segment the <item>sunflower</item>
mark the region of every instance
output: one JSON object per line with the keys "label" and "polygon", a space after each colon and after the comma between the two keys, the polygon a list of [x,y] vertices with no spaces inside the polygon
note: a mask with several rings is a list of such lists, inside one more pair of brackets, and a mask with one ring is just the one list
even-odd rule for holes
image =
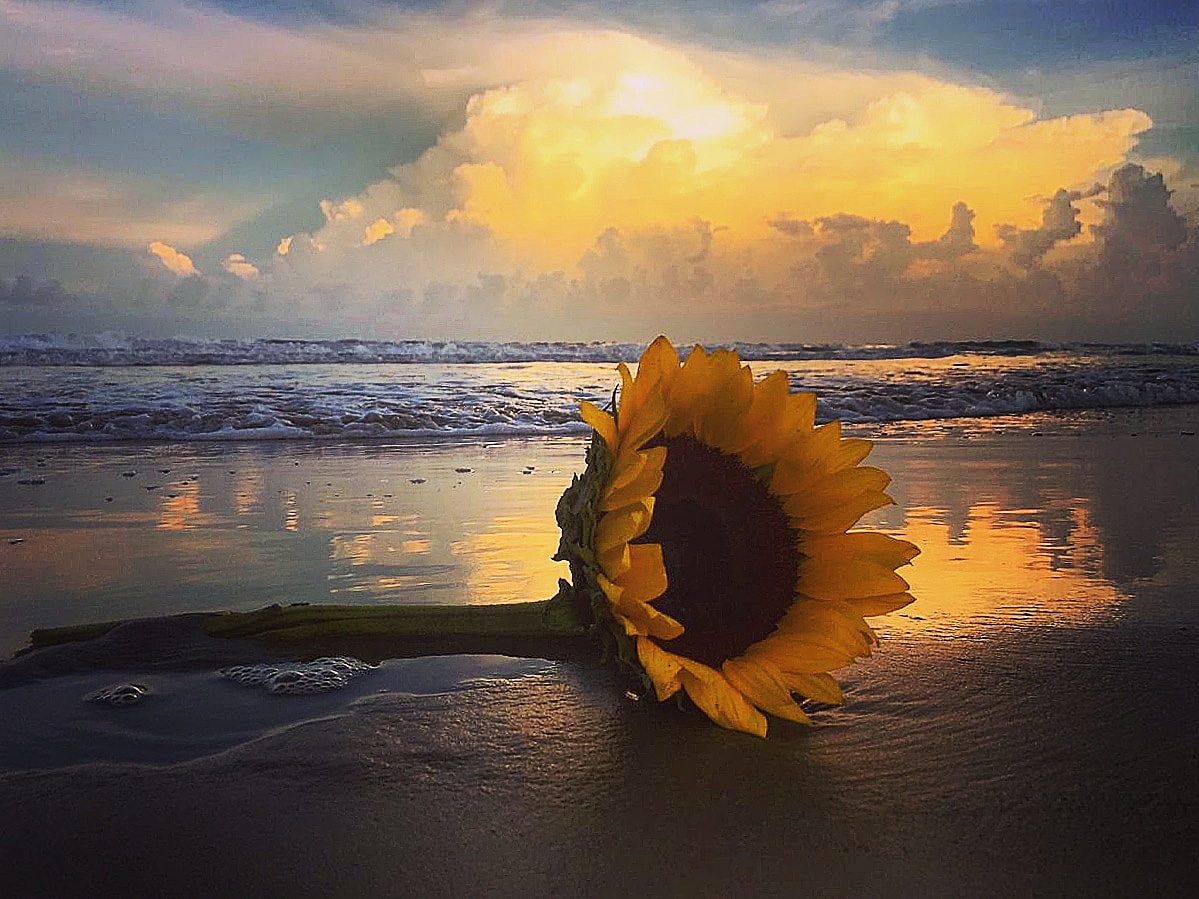
{"label": "sunflower", "polygon": [[907,583],[894,571],[920,552],[913,544],[875,532],[849,532],[864,514],[894,501],[884,492],[891,478],[878,469],[859,465],[872,448],[868,440],[842,438],[839,421],[815,427],[816,399],[812,393],[791,393],[787,373],[777,370],[757,383],[734,351],[694,348],[682,364],[669,340],[659,336],[642,355],[635,378],[622,363],[619,401],[613,415],[585,401],[580,414],[594,431],[586,472],[569,487],[557,509],[563,537],[557,558],[570,560],[577,601],[586,604],[620,660],[662,701],[682,691],[718,725],[765,736],[766,714],[810,724],[796,697],[837,705],[843,693],[831,673],[868,654],[879,638],[864,618],[893,611],[912,602]]}

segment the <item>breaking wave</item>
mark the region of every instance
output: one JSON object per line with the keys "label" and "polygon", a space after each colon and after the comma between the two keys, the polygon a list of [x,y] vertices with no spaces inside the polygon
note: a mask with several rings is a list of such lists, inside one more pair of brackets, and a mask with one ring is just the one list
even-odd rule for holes
{"label": "breaking wave", "polygon": [[[577,413],[581,400],[607,404],[617,383],[615,362],[635,360],[642,346],[616,343],[475,343],[248,340],[244,341],[148,340],[110,335],[86,338],[34,335],[0,339],[0,443],[320,439],[351,440],[425,436],[574,434],[587,432]],[[1061,345],[1018,340],[861,347],[784,344],[734,345],[759,374],[776,367],[787,369],[795,390],[813,390],[819,395],[818,418],[858,423],[1007,415],[1032,412],[1199,403],[1199,346]]]}

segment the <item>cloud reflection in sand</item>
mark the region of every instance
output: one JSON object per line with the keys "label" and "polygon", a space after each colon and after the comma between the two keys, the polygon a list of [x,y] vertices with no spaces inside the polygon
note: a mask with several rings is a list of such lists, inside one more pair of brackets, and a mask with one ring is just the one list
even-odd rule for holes
{"label": "cloud reflection in sand", "polygon": [[922,555],[903,573],[919,601],[886,621],[889,628],[902,630],[961,631],[989,625],[1050,624],[1084,624],[1108,613],[1126,597],[1100,574],[1098,562],[1102,554],[1101,537],[1090,523],[1088,505],[1084,498],[1073,498],[1056,509],[1006,509],[990,501],[969,507],[961,532],[954,532],[942,510],[923,507],[910,510],[904,536],[922,547]]}
{"label": "cloud reflection in sand", "polygon": [[[560,493],[581,466],[585,443],[577,438],[404,445],[156,447],[14,448],[12,458],[45,475],[43,487],[0,483],[0,544],[4,586],[0,593],[0,652],[14,651],[34,627],[222,608],[248,609],[274,602],[509,602],[552,596],[566,567],[550,560],[558,544],[553,512]],[[870,461],[893,474],[896,505],[873,514],[863,524],[915,541],[924,552],[905,573],[918,602],[879,624],[883,630],[930,637],[977,632],[993,626],[1077,626],[1127,612],[1139,586],[1161,580],[1193,581],[1194,497],[1199,496],[1199,477],[1176,424],[1157,431],[1123,417],[1073,424],[1064,418],[1041,438],[1032,430],[1043,426],[1026,417],[981,424],[910,425],[911,433],[884,432]]]}

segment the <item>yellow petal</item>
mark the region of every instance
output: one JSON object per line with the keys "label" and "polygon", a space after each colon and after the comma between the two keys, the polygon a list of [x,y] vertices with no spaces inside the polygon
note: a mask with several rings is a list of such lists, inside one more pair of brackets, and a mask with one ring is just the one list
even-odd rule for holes
{"label": "yellow petal", "polygon": [[638,449],[658,432],[665,423],[668,412],[665,395],[678,368],[677,352],[665,337],[659,336],[647,349],[639,362],[636,378],[631,376],[627,367],[622,362],[619,367],[622,383],[619,423],[622,447],[626,449]]}
{"label": "yellow petal", "polygon": [[868,491],[847,500],[841,505],[807,516],[791,516],[792,527],[817,535],[843,533],[853,526],[867,513],[895,502],[887,493],[879,491]]}
{"label": "yellow petal", "polygon": [[789,377],[786,371],[776,370],[768,375],[755,386],[751,405],[741,422],[736,435],[729,443],[725,451],[739,455],[748,448],[762,441],[773,429],[785,412],[789,395]]}
{"label": "yellow petal", "polygon": [[795,602],[777,624],[777,633],[794,633],[823,640],[831,645],[843,647],[848,650],[868,655],[870,646],[878,641],[877,635],[856,609],[846,603],[819,601],[801,598]]}
{"label": "yellow petal", "polygon": [[[862,496],[880,494],[890,482],[890,477],[879,469],[870,467],[858,467],[838,472],[815,481],[790,496],[779,496],[784,509],[795,521],[802,522],[806,518],[819,519],[827,517],[843,506],[858,505]],[[819,530],[813,527],[804,529]]]}
{"label": "yellow petal", "polygon": [[858,438],[844,438],[840,442],[831,460],[830,471],[838,471],[856,466],[869,455],[874,444],[869,440]]}
{"label": "yellow petal", "polygon": [[635,452],[661,431],[668,418],[669,411],[665,400],[660,390],[654,389],[635,410],[632,415],[626,416],[622,406],[619,422],[620,448],[621,452]]}
{"label": "yellow petal", "polygon": [[811,720],[793,699],[790,690],[776,666],[764,659],[742,657],[724,661],[721,669],[729,683],[757,707],[772,715],[800,723],[810,724]]}
{"label": "yellow petal", "polygon": [[596,554],[597,562],[602,572],[610,579],[616,580],[630,570],[631,564],[630,544],[626,543],[618,543],[616,546]]}
{"label": "yellow petal", "polygon": [[807,596],[821,600],[840,600],[898,593],[908,590],[908,583],[890,568],[873,562],[858,560],[848,563],[838,560],[829,560],[817,558],[805,558],[798,568],[797,590]]}
{"label": "yellow petal", "polygon": [[659,337],[646,349],[639,362],[636,378],[629,378],[627,367],[621,366],[622,385],[622,411],[627,401],[631,414],[642,407],[652,392],[656,391],[666,393],[679,366],[678,356],[674,348],[665,337]]}
{"label": "yellow petal", "polygon": [[869,617],[887,614],[904,607],[915,601],[914,597],[907,593],[881,596],[846,599],[846,604],[854,608],[857,613],[864,617]]}
{"label": "yellow petal", "polygon": [[839,422],[831,422],[803,435],[793,435],[778,455],[770,487],[772,494],[779,496],[787,496],[798,492],[827,473],[839,439]]}
{"label": "yellow petal", "polygon": [[782,414],[766,423],[758,440],[739,454],[744,464],[751,468],[778,461],[791,451],[796,442],[811,437],[816,407],[816,396],[807,392],[788,395]]}
{"label": "yellow petal", "polygon": [[635,602],[648,602],[662,595],[667,590],[668,580],[660,544],[629,544],[630,562],[629,570],[618,578],[618,583],[624,592],[625,597]]}
{"label": "yellow petal", "polygon": [[803,635],[776,633],[754,644],[743,654],[747,657],[765,659],[774,663],[783,673],[823,673],[833,671],[851,664],[858,655],[843,648],[831,646]]}
{"label": "yellow petal", "polygon": [[[814,481],[841,470],[847,458],[841,451],[841,426],[839,421],[831,421],[805,434],[794,435],[781,450],[770,487],[772,493],[777,496],[785,496],[806,490]],[[860,444],[855,444],[858,448],[860,453]]]}
{"label": "yellow petal", "polygon": [[795,426],[795,430],[801,433],[808,433],[814,430],[815,422],[815,415],[817,407],[817,398],[814,392],[798,392],[790,395],[787,412],[788,417]]}
{"label": "yellow petal", "polygon": [[663,446],[649,449],[636,454],[642,463],[634,469],[635,473],[630,480],[625,474],[618,483],[610,482],[601,495],[599,506],[600,511],[608,511],[656,494],[663,480],[663,468],[667,454],[667,448]]}
{"label": "yellow petal", "polygon": [[664,390],[668,389],[679,367],[677,351],[665,336],[659,336],[653,341],[642,355],[638,365],[637,382],[646,384],[646,389],[660,384]]}
{"label": "yellow petal", "polygon": [[672,640],[684,634],[684,626],[675,619],[656,609],[651,605],[643,603],[624,603],[619,608],[616,613],[631,625],[625,629],[630,635],[647,636],[665,640]]}
{"label": "yellow petal", "polygon": [[694,424],[694,410],[699,403],[705,400],[711,388],[716,372],[709,355],[703,347],[696,345],[677,372],[671,385],[670,400],[670,413],[663,430],[668,438],[692,431]]}
{"label": "yellow petal", "polygon": [[651,522],[655,498],[651,496],[604,514],[597,525],[594,541],[596,554],[603,554],[644,534]]}
{"label": "yellow petal", "polygon": [[599,434],[611,452],[615,453],[618,445],[617,430],[615,420],[607,413],[588,401],[583,401],[580,405],[580,413],[583,420]]}
{"label": "yellow petal", "polygon": [[622,620],[629,635],[651,636],[666,640],[675,639],[684,632],[683,625],[672,617],[656,609],[647,603],[638,599],[620,586],[601,574],[597,578],[597,582],[612,606],[614,611]]}
{"label": "yellow petal", "polygon": [[914,544],[878,532],[866,531],[857,531],[849,533],[805,538],[803,545],[804,556],[825,562],[840,564],[854,564],[860,562],[870,562],[893,570],[911,561],[920,551]]}
{"label": "yellow petal", "polygon": [[677,693],[681,686],[679,678],[682,667],[678,657],[664,650],[653,641],[644,637],[638,637],[637,642],[638,657],[642,667],[653,683],[658,700],[664,700]]}
{"label": "yellow petal", "polygon": [[[748,366],[739,367],[736,354],[726,353],[717,356],[716,371],[720,381],[706,402],[697,404],[694,414],[694,431],[700,441],[727,454],[738,438],[743,419],[751,409],[754,393],[752,373]],[[718,360],[731,358],[732,365]]]}
{"label": "yellow petal", "polygon": [[[744,698],[741,693],[732,687],[720,673],[692,662],[679,671],[679,680],[693,702],[713,721],[723,727],[744,732],[760,737],[766,737],[767,725],[765,717]],[[701,674],[696,671],[701,668],[706,670]]]}
{"label": "yellow petal", "polygon": [[636,414],[637,410],[644,400],[644,394],[638,395],[634,387],[634,378],[626,364],[622,362],[617,365],[621,381],[621,385],[619,405],[620,414],[631,417]]}
{"label": "yellow petal", "polygon": [[604,488],[604,495],[608,494],[625,486],[635,480],[644,468],[648,457],[642,452],[622,452],[616,456],[607,482]]}
{"label": "yellow petal", "polygon": [[802,674],[782,672],[781,676],[790,690],[815,701],[833,705],[843,704],[843,695],[841,689],[835,678],[826,673]]}

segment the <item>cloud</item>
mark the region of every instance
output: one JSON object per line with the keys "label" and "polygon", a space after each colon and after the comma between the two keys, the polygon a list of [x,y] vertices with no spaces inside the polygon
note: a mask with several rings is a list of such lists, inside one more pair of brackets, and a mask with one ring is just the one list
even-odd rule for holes
{"label": "cloud", "polygon": [[655,318],[751,322],[811,310],[883,309],[887,289],[919,303],[921,285],[948,278],[952,297],[1041,260],[1053,245],[1084,233],[1072,199],[1123,162],[1150,120],[1137,110],[1108,110],[1047,120],[993,90],[907,73],[871,75],[844,109],[797,132],[794,104],[783,117],[768,103],[731,88],[676,47],[620,33],[589,34],[608,54],[568,32],[550,60],[540,59],[521,80],[476,92],[466,105],[464,120],[418,158],[352,196],[322,200],[323,227],[284,238],[274,259],[263,264],[263,287],[287,296],[339,297],[339,315],[434,332],[452,326],[502,330],[504,316],[518,310],[541,330],[580,328],[582,307],[620,320],[630,333]]}
{"label": "cloud", "polygon": [[928,255],[939,258],[956,259],[976,249],[974,239],[975,233],[973,223],[976,214],[963,202],[959,201],[953,205],[951,212],[951,221],[947,230],[928,250]]}
{"label": "cloud", "polygon": [[1186,223],[1170,206],[1170,194],[1160,173],[1148,174],[1141,165],[1131,164],[1120,168],[1113,174],[1106,191],[1106,199],[1099,202],[1105,213],[1103,224],[1091,227],[1100,244],[1102,257],[1107,265],[1125,271],[1138,262],[1144,263],[1180,247],[1187,239]]}
{"label": "cloud", "polygon": [[0,154],[0,235],[89,243],[104,246],[143,247],[156,238],[178,243],[201,244],[213,239],[263,208],[266,200],[258,196],[224,197],[222,189],[182,185],[168,179],[102,172],[94,168],[8,159]]}
{"label": "cloud", "polygon": [[[555,199],[576,205],[621,175],[607,164],[621,157],[640,164],[656,145],[658,169],[687,177],[721,171],[728,187],[706,186],[704,208],[688,208],[676,221],[695,214],[731,226],[737,190],[776,180],[788,193],[776,210],[807,219],[847,211],[877,219],[904,215],[918,237],[931,235],[947,204],[966,195],[981,216],[978,232],[990,241],[994,223],[1034,224],[1020,198],[1075,186],[1079,170],[1094,172],[1120,164],[1149,118],[1130,109],[1038,120],[1034,110],[990,90],[923,72],[877,53],[866,70],[860,61],[811,48],[707,47],[680,37],[645,36],[564,17],[510,16],[485,6],[421,12],[361,6],[352,21],[275,24],[188,5],[161,4],[150,17],[96,8],[14,0],[8,4],[10,25],[0,43],[0,62],[40,78],[83,80],[93,93],[124,93],[142,101],[219,117],[239,132],[310,140],[388,118],[440,123],[443,148],[478,157],[455,179],[481,203],[502,202],[492,213],[513,227],[536,219],[529,205],[558,178],[569,184],[576,165],[596,189]],[[883,189],[852,196],[883,160]],[[574,237],[577,250],[606,227],[631,224],[615,218]],[[830,17],[828,4],[800,4],[805,16]],[[925,198],[901,213],[896,193]],[[799,172],[828,172],[808,187]],[[548,133],[540,162],[528,155]],[[467,128],[455,135],[468,97]],[[652,176],[652,167],[633,165],[632,173]],[[992,173],[995,181],[979,183],[979,172]],[[865,18],[878,21],[882,4]],[[694,173],[684,170],[694,153]],[[505,198],[501,175],[513,194]],[[419,196],[410,205],[427,209]]]}
{"label": "cloud", "polygon": [[192,313],[199,312],[206,313],[212,309],[226,305],[225,299],[222,295],[214,293],[209,280],[198,274],[191,274],[183,278],[174,285],[166,296],[166,302],[177,313]]}
{"label": "cloud", "polygon": [[65,291],[58,281],[51,279],[39,279],[22,274],[11,280],[0,279],[0,307],[30,307],[43,308],[60,306],[67,298]]}
{"label": "cloud", "polygon": [[246,259],[244,255],[239,253],[234,253],[227,256],[222,263],[222,268],[227,272],[245,281],[251,281],[257,278],[260,273],[257,267]]}
{"label": "cloud", "polygon": [[793,218],[790,214],[780,214],[775,218],[767,220],[767,224],[781,233],[790,236],[801,236],[810,237],[813,232],[811,224],[806,221]]}
{"label": "cloud", "polygon": [[[460,14],[356,7],[355,19],[280,25],[191,6],[159,5],[152,15],[35,2],[8,3],[12,28],[0,38],[0,62],[33,78],[74,80],[94,95],[118,95],[181,114],[220,119],[235,134],[268,135],[294,147],[381,121],[438,125],[420,153],[397,147],[389,176],[312,201],[310,222],[244,241],[228,229],[245,215],[231,195],[101,176],[52,202],[58,170],[0,206],[0,226],[45,236],[117,233],[140,248],[155,240],[159,262],[178,277],[152,295],[174,311],[218,305],[230,315],[271,315],[277,326],[435,336],[628,337],[667,327],[706,338],[775,336],[872,339],[992,326],[1015,329],[1022,313],[1037,323],[1075,299],[1102,259],[1143,256],[1133,222],[1160,224],[1159,280],[1181,276],[1186,242],[1173,247],[1160,193],[1132,181],[1139,199],[1118,209],[1085,194],[1125,164],[1152,123],[1145,112],[1095,103],[1060,115],[930,64],[876,55],[870,69],[831,48],[701,44],[684,29],[639,33],[567,18],[507,17],[500,7],[461,8]],[[236,275],[205,278],[175,246],[192,247],[201,267]],[[774,12],[790,21],[818,7],[806,6]],[[889,8],[881,3],[860,24],[867,29]]]}
{"label": "cloud", "polygon": [[157,257],[165,268],[175,274],[184,277],[199,274],[191,258],[169,245],[160,241],[153,241],[148,248],[148,252]]}
{"label": "cloud", "polygon": [[1078,221],[1079,211],[1073,203],[1084,196],[1081,192],[1059,189],[1045,206],[1040,227],[1033,229],[1021,229],[1006,224],[996,226],[996,234],[1010,250],[1013,261],[1027,268],[1038,264],[1047,252],[1057,243],[1071,240],[1082,233],[1082,226]]}
{"label": "cloud", "polygon": [[0,60],[7,68],[57,80],[85,79],[98,92],[141,96],[160,105],[183,104],[256,133],[288,137],[336,126],[350,115],[363,115],[396,108],[397,99],[422,97],[445,106],[423,83],[415,57],[423,39],[420,16],[411,17],[412,31],[398,29],[380,34],[367,27],[340,26],[325,22],[284,25],[183,3],[154,4],[153,9],[110,10],[89,5],[10,0],[4,4],[6,25],[0,33]]}
{"label": "cloud", "polygon": [[1160,173],[1150,173],[1135,163],[1114,171],[1100,202],[1104,220],[1091,228],[1096,238],[1096,263],[1079,272],[1076,291],[1090,299],[1089,318],[1100,317],[1106,340],[1199,340],[1199,232],[1188,225],[1171,205],[1171,195]]}

